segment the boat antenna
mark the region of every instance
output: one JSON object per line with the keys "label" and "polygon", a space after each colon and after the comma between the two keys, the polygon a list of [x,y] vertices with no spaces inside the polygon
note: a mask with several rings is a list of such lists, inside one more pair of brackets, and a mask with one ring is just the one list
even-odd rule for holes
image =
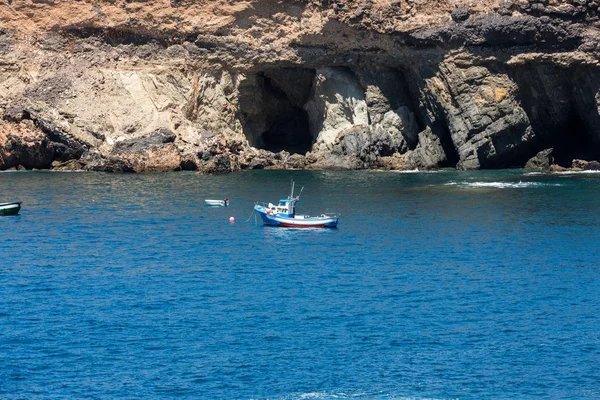
{"label": "boat antenna", "polygon": [[302,192],[304,188],[304,187],[303,185],[297,197],[299,199]]}

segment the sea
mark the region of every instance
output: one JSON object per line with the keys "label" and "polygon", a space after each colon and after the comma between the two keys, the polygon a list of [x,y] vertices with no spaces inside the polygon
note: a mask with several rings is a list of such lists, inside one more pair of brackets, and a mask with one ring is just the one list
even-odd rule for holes
{"label": "sea", "polygon": [[[0,173],[0,202],[23,201],[21,215],[0,218],[0,399],[272,399],[276,400],[353,399],[423,400],[428,399],[600,399],[600,173],[541,174],[520,170],[472,171],[443,170],[438,172],[328,171],[254,171],[208,176],[190,172],[151,174],[28,171]],[[312,215],[337,212],[342,214],[337,229],[290,229],[263,226],[253,213],[254,202],[275,202],[289,195],[292,179],[301,195],[297,211]],[[230,207],[207,207],[204,199],[230,199]]]}

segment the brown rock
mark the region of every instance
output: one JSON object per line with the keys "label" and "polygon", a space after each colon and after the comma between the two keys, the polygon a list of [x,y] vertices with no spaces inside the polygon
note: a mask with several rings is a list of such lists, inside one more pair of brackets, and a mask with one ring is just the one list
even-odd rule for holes
{"label": "brown rock", "polygon": [[145,137],[118,142],[111,153],[110,158],[124,164],[123,170],[126,171],[130,170],[136,172],[163,172],[180,170],[182,162],[180,151],[174,143],[175,136],[169,129],[159,129]]}
{"label": "brown rock", "polygon": [[41,169],[50,167],[54,156],[54,150],[52,142],[39,130],[28,126],[22,123],[11,123],[0,120],[0,170],[8,169],[14,167],[21,166],[27,169]]}
{"label": "brown rock", "polygon": [[387,170],[404,170],[411,169],[408,166],[407,154],[403,155],[396,153],[395,155],[382,157],[383,168]]}
{"label": "brown rock", "polygon": [[571,168],[579,170],[587,170],[600,171],[600,162],[593,160],[595,161],[589,161],[577,159],[576,159],[574,160],[573,160]]}
{"label": "brown rock", "polygon": [[[372,168],[400,166],[394,153],[400,153],[410,167],[431,168],[450,166],[466,169],[523,166],[540,146],[557,148],[568,141],[592,144],[591,154],[600,149],[600,100],[598,12],[598,1],[504,1],[468,2],[464,0],[374,1],[267,0],[222,2],[185,0],[83,1],[13,1],[0,6],[0,112],[6,123],[15,124],[0,139],[0,167],[49,168],[55,160],[54,168],[65,168],[80,159],[86,169],[115,171],[155,171],[189,169],[223,172],[249,168]],[[251,150],[250,146],[301,153],[297,156]],[[582,148],[563,156],[570,161]],[[579,140],[565,136],[572,128]]]}
{"label": "brown rock", "polygon": [[305,157],[299,154],[292,154],[285,162],[285,167],[288,169],[304,169],[307,165],[307,161]]}

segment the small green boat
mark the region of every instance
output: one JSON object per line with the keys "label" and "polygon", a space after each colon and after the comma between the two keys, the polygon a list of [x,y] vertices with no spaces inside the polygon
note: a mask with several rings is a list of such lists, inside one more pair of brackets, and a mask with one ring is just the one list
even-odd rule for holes
{"label": "small green boat", "polygon": [[10,203],[0,203],[0,216],[6,216],[17,215],[19,212],[21,208],[21,202],[14,202]]}

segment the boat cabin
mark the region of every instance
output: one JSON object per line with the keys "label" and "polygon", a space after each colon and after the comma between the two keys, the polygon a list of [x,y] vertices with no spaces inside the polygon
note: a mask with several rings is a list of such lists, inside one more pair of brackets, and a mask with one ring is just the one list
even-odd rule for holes
{"label": "boat cabin", "polygon": [[299,200],[295,199],[282,199],[277,206],[276,206],[269,202],[269,208],[273,213],[282,214],[285,216],[292,217],[295,215],[295,203]]}

